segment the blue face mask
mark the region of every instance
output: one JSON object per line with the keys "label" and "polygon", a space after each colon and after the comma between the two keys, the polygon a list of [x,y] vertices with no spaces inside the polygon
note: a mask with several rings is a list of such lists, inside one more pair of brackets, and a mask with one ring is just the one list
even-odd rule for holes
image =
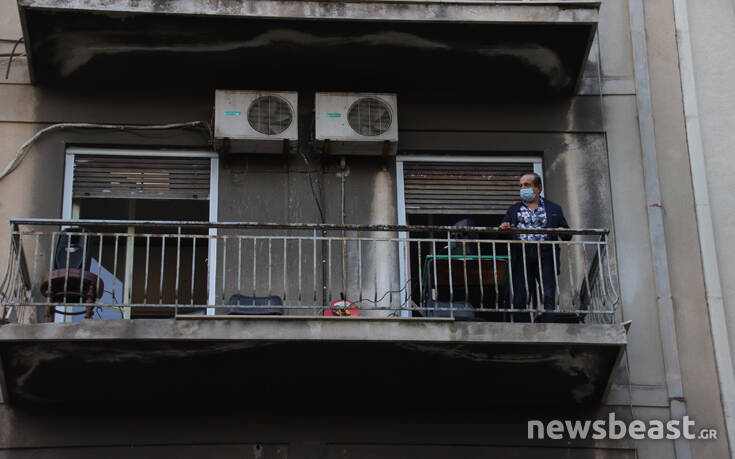
{"label": "blue face mask", "polygon": [[535,191],[531,188],[524,188],[520,190],[520,196],[523,201],[528,202],[533,201],[536,196],[536,195]]}

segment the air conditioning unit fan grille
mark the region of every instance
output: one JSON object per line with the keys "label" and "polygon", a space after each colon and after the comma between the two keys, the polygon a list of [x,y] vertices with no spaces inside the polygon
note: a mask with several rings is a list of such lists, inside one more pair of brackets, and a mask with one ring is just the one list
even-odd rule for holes
{"label": "air conditioning unit fan grille", "polygon": [[370,97],[366,97],[356,100],[350,107],[348,111],[348,122],[351,128],[359,134],[365,136],[377,136],[387,132],[391,125],[392,119],[390,109],[387,104],[376,98]]}
{"label": "air conditioning unit fan grille", "polygon": [[251,127],[256,131],[262,134],[269,135],[276,135],[285,131],[291,124],[293,120],[293,113],[289,103],[280,97],[272,95],[259,97],[252,102],[248,110],[248,121]]}

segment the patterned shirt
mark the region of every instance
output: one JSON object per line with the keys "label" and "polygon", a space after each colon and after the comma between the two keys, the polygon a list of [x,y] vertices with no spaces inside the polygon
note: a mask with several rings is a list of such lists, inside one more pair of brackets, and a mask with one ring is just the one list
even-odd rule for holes
{"label": "patterned shirt", "polygon": [[[530,228],[537,229],[544,228],[547,223],[547,218],[545,206],[543,198],[540,198],[535,210],[533,212],[524,201],[517,212],[518,221],[517,228]],[[520,234],[519,236],[521,240],[528,241],[543,241],[548,240],[549,236],[548,234]]]}

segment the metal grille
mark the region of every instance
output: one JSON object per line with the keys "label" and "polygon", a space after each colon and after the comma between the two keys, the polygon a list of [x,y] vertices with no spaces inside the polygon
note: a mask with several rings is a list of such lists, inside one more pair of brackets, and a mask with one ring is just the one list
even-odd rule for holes
{"label": "metal grille", "polygon": [[291,125],[293,118],[292,110],[288,102],[277,96],[270,95],[260,97],[254,100],[248,110],[248,122],[253,129],[260,133],[268,135],[276,135],[282,133]]}
{"label": "metal grille", "polygon": [[194,200],[205,200],[209,199],[210,177],[210,158],[179,158],[93,155],[75,155],[73,194],[75,198],[181,199]]}
{"label": "metal grille", "polygon": [[446,163],[424,162],[404,162],[404,188],[406,213],[414,214],[504,214],[508,207],[519,200],[519,178],[524,174],[533,172],[533,165],[529,163]]}
{"label": "metal grille", "polygon": [[390,109],[384,102],[375,98],[360,98],[352,104],[348,112],[348,122],[352,129],[361,135],[366,136],[377,136],[383,134],[390,128],[392,121]]}

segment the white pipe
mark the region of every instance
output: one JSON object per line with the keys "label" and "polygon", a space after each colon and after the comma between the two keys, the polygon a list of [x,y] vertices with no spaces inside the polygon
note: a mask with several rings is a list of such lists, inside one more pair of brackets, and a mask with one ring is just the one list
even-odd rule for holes
{"label": "white pipe", "polygon": [[725,419],[725,425],[731,453],[734,458],[733,449],[735,441],[735,377],[720,281],[720,275],[716,251],[708,187],[695,80],[694,64],[689,26],[687,0],[673,0],[675,22],[687,139],[694,196],[699,239],[704,276],[707,302],[721,397]]}
{"label": "white pipe", "polygon": [[[681,420],[686,414],[686,406],[681,378],[681,372],[673,300],[671,292],[668,252],[664,231],[663,212],[659,177],[648,64],[648,58],[643,0],[629,0],[629,10],[631,25],[631,34],[634,62],[637,106],[648,220],[649,238],[651,246],[660,333],[669,406],[672,419]],[[680,459],[692,459],[691,446],[687,438],[681,437],[674,440],[675,458]]]}

